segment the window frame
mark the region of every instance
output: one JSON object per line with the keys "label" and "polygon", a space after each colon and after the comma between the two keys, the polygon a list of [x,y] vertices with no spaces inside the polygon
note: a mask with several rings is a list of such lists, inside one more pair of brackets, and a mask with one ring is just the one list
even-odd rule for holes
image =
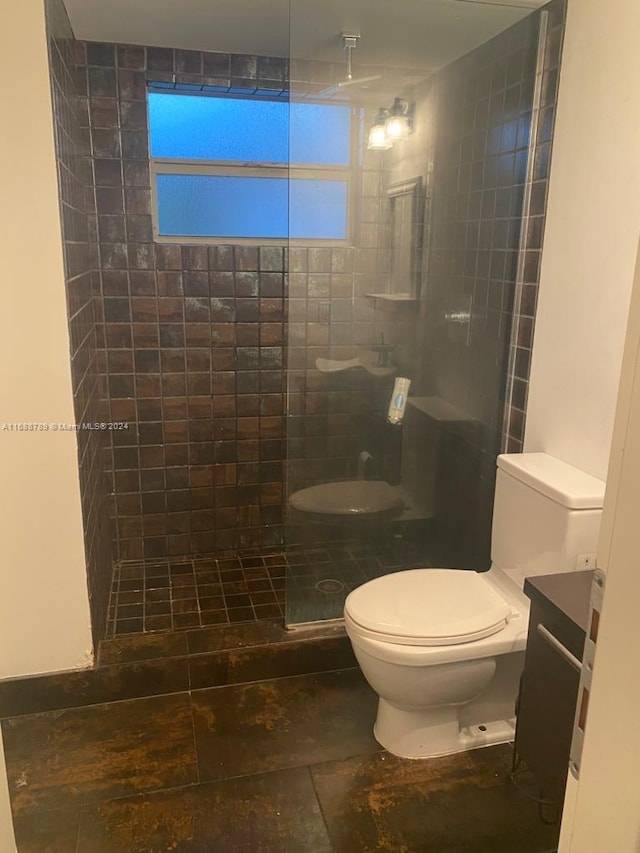
{"label": "window frame", "polygon": [[[285,246],[292,245],[315,247],[347,246],[352,244],[355,224],[354,183],[354,166],[356,161],[357,143],[355,130],[357,111],[349,105],[350,113],[349,143],[350,161],[348,165],[278,163],[255,161],[233,161],[202,159],[153,157],[151,142],[151,127],[149,119],[149,101],[146,97],[151,193],[151,209],[153,241],[160,244],[241,245]],[[290,180],[307,179],[345,182],[347,190],[346,215],[346,233],[344,238],[236,237],[165,235],[159,233],[159,220],[157,178],[161,174],[196,175],[200,176],[277,178]],[[166,93],[188,97],[193,95],[211,97],[222,97],[249,100],[269,100],[263,96],[245,95],[231,93],[219,94],[179,91],[167,89]],[[335,105],[335,102],[315,99],[313,103]],[[159,94],[158,90],[148,87],[147,93]]]}

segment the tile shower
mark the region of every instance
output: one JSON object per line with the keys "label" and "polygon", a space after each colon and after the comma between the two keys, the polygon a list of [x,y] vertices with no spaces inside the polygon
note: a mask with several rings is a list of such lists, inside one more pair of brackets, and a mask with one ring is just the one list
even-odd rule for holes
{"label": "tile shower", "polygon": [[152,235],[146,92],[147,80],[160,82],[176,73],[176,80],[231,80],[231,73],[254,73],[253,86],[284,86],[282,60],[263,69],[269,79],[258,78],[250,58],[102,44],[77,44],[79,78],[86,87],[95,190],[104,318],[103,350],[107,401],[111,420],[130,422],[133,428],[114,436],[108,459],[114,497],[117,555],[120,560],[152,559],[277,544],[281,541],[283,436],[284,253],[280,247],[154,244]]}
{"label": "tile shower", "polygon": [[[76,422],[102,422],[104,413],[104,394],[100,345],[101,295],[97,256],[95,201],[91,189],[93,183],[86,130],[82,109],[83,103],[78,95],[75,53],[77,46],[62,2],[46,3],[52,95],[53,100],[67,299],[71,364]],[[104,631],[111,585],[113,533],[109,510],[109,488],[104,473],[104,457],[108,440],[106,433],[99,431],[79,431],[78,436],[78,463],[84,527],[87,575],[94,642],[100,641]]]}
{"label": "tile shower", "polygon": [[[283,616],[286,595],[313,605],[294,622],[339,615],[340,601],[316,590],[321,580],[337,580],[344,591],[378,574],[448,557],[461,565],[487,561],[494,453],[521,447],[564,5],[550,3],[533,168],[527,169],[536,63],[537,16],[532,16],[438,73],[417,93],[417,112],[435,116],[423,150],[405,159],[359,149],[360,168],[354,182],[358,213],[352,246],[331,248],[153,242],[146,95],[148,83],[195,89],[208,86],[297,92],[342,75],[343,67],[278,58],[73,41],[61,4],[50,2],[52,72],[63,211],[74,381],[78,419],[128,422],[128,430],[83,435],[80,460],[94,631],[98,635],[182,629]],[[443,397],[473,417],[474,429],[450,430],[441,446],[437,526],[387,526],[378,537],[293,520],[286,509],[290,492],[310,484],[355,477],[360,451],[372,449],[377,477],[396,477],[401,443],[383,422],[390,386],[354,374],[328,379],[313,369],[317,357],[349,358],[357,345],[375,346],[384,335],[399,375],[412,375],[415,394]],[[390,311],[365,294],[385,291],[391,269],[387,186],[420,170],[428,195],[419,324],[411,310]],[[469,301],[469,344],[436,319],[459,308],[451,293]],[[463,530],[472,545],[465,553],[441,548]],[[366,127],[373,109],[365,107],[360,118]],[[519,210],[528,198],[522,235]]]}

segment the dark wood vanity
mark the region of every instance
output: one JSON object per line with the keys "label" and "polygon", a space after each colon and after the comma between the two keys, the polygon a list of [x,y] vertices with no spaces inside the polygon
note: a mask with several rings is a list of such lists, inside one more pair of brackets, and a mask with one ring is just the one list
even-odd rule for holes
{"label": "dark wood vanity", "polygon": [[519,696],[515,748],[517,757],[523,760],[540,787],[544,798],[561,806],[564,796],[583,651],[589,616],[589,607],[593,571],[580,571],[529,578],[525,582],[524,591],[531,601],[527,648]]}

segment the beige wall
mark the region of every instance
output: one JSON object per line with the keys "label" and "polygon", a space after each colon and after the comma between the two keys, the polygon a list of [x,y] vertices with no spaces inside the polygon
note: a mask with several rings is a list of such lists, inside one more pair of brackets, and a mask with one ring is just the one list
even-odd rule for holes
{"label": "beige wall", "polygon": [[[635,554],[640,478],[640,279],[636,283],[621,383],[620,372],[640,231],[640,52],[640,4],[635,0],[618,0],[613,11],[598,0],[578,0],[569,4],[551,179],[532,370],[525,448],[548,452],[608,481],[597,563],[608,575],[579,784],[569,776],[559,853],[637,853],[640,836],[640,794],[633,734],[640,702],[640,684],[629,676],[631,662],[640,654],[637,620],[640,581]],[[620,383],[620,400],[616,414],[617,391]]]}
{"label": "beige wall", "polygon": [[[10,432],[1,427],[6,422],[74,422],[64,283],[43,0],[26,0],[12,8],[11,21],[0,32],[0,60],[4,73],[1,109],[4,120],[0,137],[0,185],[3,189],[0,210],[0,244],[2,255],[0,286],[0,539],[0,677],[67,669],[87,664],[91,641],[78,477],[76,441],[74,432]],[[19,85],[14,83],[17,68],[21,71]]]}
{"label": "beige wall", "polygon": [[525,450],[543,450],[605,480],[625,330],[640,222],[640,50],[640,4],[635,0],[618,0],[614,7],[597,0],[570,1],[562,67],[534,347],[525,442]]}
{"label": "beige wall", "polygon": [[634,663],[640,655],[640,635],[637,629],[637,615],[640,598],[640,573],[637,569],[637,532],[640,501],[640,257],[639,253],[616,417],[598,558],[598,566],[608,573],[598,638],[580,774],[577,784],[570,776],[563,820],[560,853],[610,853],[637,853],[640,840],[640,788],[637,777],[638,746],[635,735],[640,704],[640,684]]}

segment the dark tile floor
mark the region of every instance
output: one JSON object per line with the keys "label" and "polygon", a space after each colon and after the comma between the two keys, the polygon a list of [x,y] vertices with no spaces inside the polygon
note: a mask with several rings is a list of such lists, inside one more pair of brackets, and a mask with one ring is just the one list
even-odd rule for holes
{"label": "dark tile floor", "polygon": [[339,543],[328,543],[324,546],[311,548],[293,547],[287,548],[286,601],[287,623],[296,624],[342,617],[345,598],[349,592],[364,583],[379,576],[404,569],[430,566],[427,549],[403,538],[385,537],[374,542],[355,540]]}
{"label": "dark tile floor", "polygon": [[304,623],[341,617],[345,598],[352,589],[373,578],[400,569],[429,565],[422,549],[402,539],[371,544],[355,540],[312,547],[290,546],[284,552],[280,550],[245,551],[233,556],[124,563],[115,566],[106,637],[140,633],[184,630],[213,625],[221,625],[286,617],[288,623]]}
{"label": "dark tile floor", "polygon": [[149,697],[5,719],[2,726],[19,853],[294,853],[465,853],[545,853],[554,849],[558,829],[540,823],[535,806],[509,784],[510,748],[503,746],[427,761],[402,761],[382,751],[371,735],[376,699],[356,668]]}
{"label": "dark tile floor", "polygon": [[170,561],[152,561],[136,563],[122,563],[115,566],[106,636],[111,637],[134,633],[183,630],[207,626],[279,618],[283,617],[286,561],[282,553],[257,553],[222,558],[208,557]]}

